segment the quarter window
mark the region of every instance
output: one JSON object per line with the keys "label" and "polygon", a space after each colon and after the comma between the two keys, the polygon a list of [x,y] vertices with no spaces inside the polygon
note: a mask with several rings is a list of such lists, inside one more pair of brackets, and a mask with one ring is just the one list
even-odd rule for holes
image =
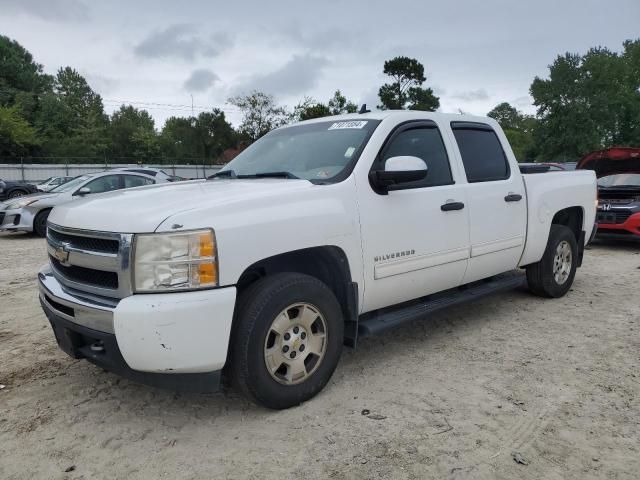
{"label": "quarter window", "polygon": [[510,172],[508,161],[497,136],[493,129],[489,125],[460,122],[453,122],[451,126],[459,148],[467,178],[470,183],[503,180],[509,178]]}
{"label": "quarter window", "polygon": [[416,188],[443,185],[448,185],[453,183],[449,162],[443,140],[437,127],[421,127],[409,128],[396,134],[384,150],[381,159],[381,163],[378,168],[383,169],[387,159],[397,156],[413,156],[422,159],[427,165],[427,176],[422,180],[403,184],[402,188]]}

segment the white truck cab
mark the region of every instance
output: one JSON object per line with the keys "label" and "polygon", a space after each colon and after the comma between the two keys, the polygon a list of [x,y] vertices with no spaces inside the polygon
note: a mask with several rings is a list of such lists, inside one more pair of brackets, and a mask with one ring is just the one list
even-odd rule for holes
{"label": "white truck cab", "polygon": [[50,212],[47,238],[50,264],[40,272],[40,298],[62,350],[122,375],[150,384],[185,390],[210,391],[218,388],[222,374],[254,401],[271,408],[285,408],[309,399],[324,387],[337,365],[343,344],[354,347],[359,337],[378,333],[447,306],[527,283],[535,295],[559,297],[568,292],[595,222],[596,182],[593,171],[523,174],[499,125],[490,118],[411,111],[384,111],[316,119],[277,129],[260,139],[207,181],[137,188],[61,205]]}

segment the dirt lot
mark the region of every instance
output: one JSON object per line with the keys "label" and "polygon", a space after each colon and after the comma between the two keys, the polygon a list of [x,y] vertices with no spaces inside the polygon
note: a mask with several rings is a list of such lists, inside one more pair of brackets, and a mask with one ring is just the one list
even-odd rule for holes
{"label": "dirt lot", "polygon": [[[599,244],[590,248],[570,295],[555,301],[538,299],[521,290],[501,295],[408,325],[382,337],[364,340],[356,351],[346,350],[334,377],[324,392],[312,401],[288,411],[274,412],[255,407],[233,392],[211,395],[180,395],[126,382],[83,361],[70,360],[59,350],[37,301],[35,271],[45,260],[44,240],[18,234],[0,236],[0,384],[6,385],[0,392],[0,479],[189,478],[529,478],[638,478],[640,465],[640,245]],[[519,452],[528,465],[515,463],[512,453]]]}

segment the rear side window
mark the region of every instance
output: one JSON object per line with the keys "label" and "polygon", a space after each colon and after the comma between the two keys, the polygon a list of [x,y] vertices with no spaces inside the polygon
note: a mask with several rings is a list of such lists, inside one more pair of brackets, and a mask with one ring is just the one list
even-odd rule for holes
{"label": "rear side window", "polygon": [[131,175],[124,175],[124,188],[130,188],[148,185],[153,184],[154,180],[143,177]]}
{"label": "rear side window", "polygon": [[443,185],[448,185],[454,183],[452,177],[448,158],[442,138],[436,126],[430,127],[425,126],[408,128],[396,134],[385,148],[383,152],[381,165],[377,168],[383,169],[387,159],[397,156],[412,156],[420,158],[427,164],[428,172],[424,180],[403,184],[402,188],[416,188]]}
{"label": "rear side window", "polygon": [[508,161],[497,136],[493,129],[489,125],[463,122],[453,122],[451,125],[461,154],[467,178],[470,183],[503,180],[509,178],[510,172]]}

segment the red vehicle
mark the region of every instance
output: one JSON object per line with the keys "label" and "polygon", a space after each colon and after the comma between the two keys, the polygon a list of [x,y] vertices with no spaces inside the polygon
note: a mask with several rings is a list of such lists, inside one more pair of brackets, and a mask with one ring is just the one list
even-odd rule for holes
{"label": "red vehicle", "polygon": [[598,186],[599,200],[596,221],[598,225],[598,234],[632,237],[640,238],[640,148],[617,147],[589,153],[579,161],[576,168],[594,170],[598,179]]}

